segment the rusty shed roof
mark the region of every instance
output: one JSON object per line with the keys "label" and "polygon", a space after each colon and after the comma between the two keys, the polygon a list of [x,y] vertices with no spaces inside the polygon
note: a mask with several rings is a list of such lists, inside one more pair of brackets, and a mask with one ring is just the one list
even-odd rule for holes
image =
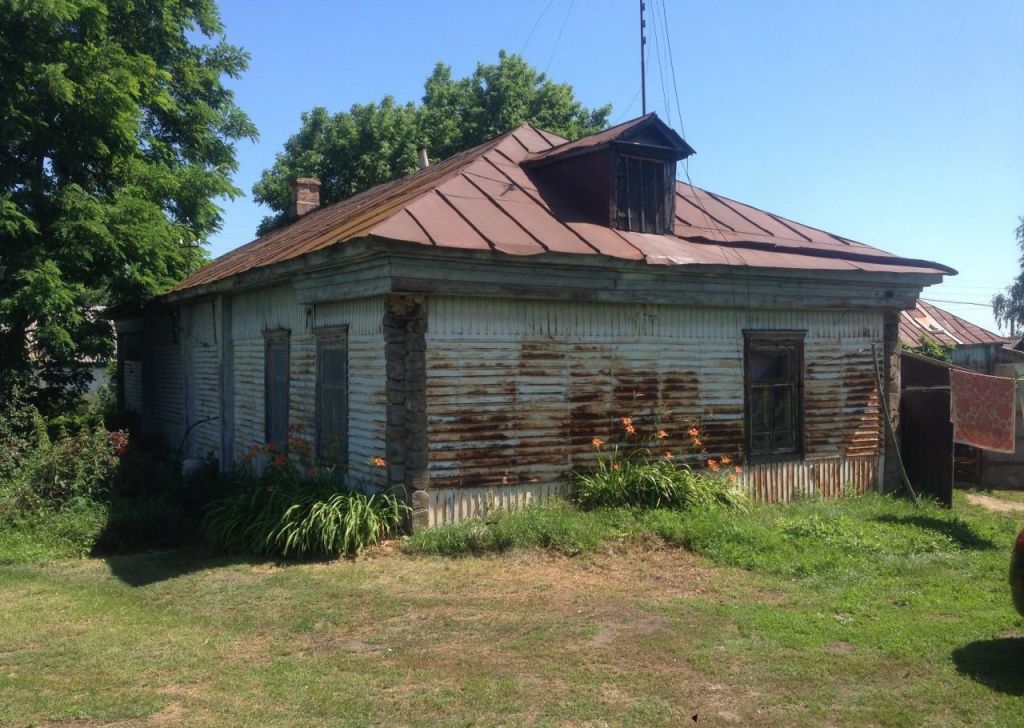
{"label": "rusty shed roof", "polygon": [[927,336],[941,345],[948,346],[978,344],[1006,344],[1008,339],[985,329],[927,302],[918,300],[915,310],[901,311],[900,328],[900,339],[907,347],[916,348],[922,346],[922,337]]}
{"label": "rusty shed roof", "polygon": [[[956,271],[935,263],[904,258],[798,223],[677,181],[674,235],[623,232],[593,220],[557,191],[541,190],[522,162],[547,150],[568,144],[564,138],[526,124],[427,168],[314,211],[212,261],[176,287],[175,291],[189,289],[369,236],[440,248],[489,251],[518,256],[554,253],[603,256],[655,265],[702,265],[929,274],[948,274]],[[629,122],[580,141],[589,145],[598,135],[604,143],[633,126]]]}

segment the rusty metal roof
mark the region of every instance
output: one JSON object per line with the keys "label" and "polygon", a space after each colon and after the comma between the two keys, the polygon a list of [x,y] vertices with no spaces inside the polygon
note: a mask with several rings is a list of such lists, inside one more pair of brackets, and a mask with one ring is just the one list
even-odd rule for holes
{"label": "rusty metal roof", "polygon": [[956,316],[932,304],[919,300],[915,309],[901,312],[900,327],[900,339],[907,347],[916,348],[922,346],[922,337],[927,336],[941,345],[948,346],[976,344],[1004,344],[1008,339]]}
{"label": "rusty metal roof", "polygon": [[[491,251],[520,256],[554,253],[603,256],[655,265],[702,265],[929,274],[948,274],[956,272],[938,263],[904,258],[813,228],[677,181],[674,235],[663,235],[622,232],[593,221],[566,196],[542,195],[522,163],[532,155],[567,144],[563,138],[526,124],[437,164],[307,214],[287,226],[271,232],[212,261],[174,289],[185,290],[369,236],[440,248]],[[588,145],[596,135],[606,142],[644,118],[580,140]]]}

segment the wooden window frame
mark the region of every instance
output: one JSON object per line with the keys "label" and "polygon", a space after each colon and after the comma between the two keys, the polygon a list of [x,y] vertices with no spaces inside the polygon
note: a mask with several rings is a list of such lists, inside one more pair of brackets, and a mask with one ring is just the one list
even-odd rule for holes
{"label": "wooden window frame", "polygon": [[[613,186],[611,204],[612,209],[611,226],[619,230],[652,234],[665,234],[673,232],[675,187],[674,182],[675,164],[659,157],[640,154],[617,153],[613,155],[612,170]],[[630,161],[636,161],[640,164],[638,178],[640,183],[638,220],[634,221],[630,204]],[[643,164],[655,164],[661,167],[660,183],[661,189],[645,196],[643,188]],[[654,206],[654,222],[649,224],[646,219],[644,200],[649,200]],[[626,210],[623,212],[620,199],[624,194]],[[624,162],[626,169],[625,174],[620,174],[619,168]],[[619,217],[625,217],[624,225]],[[622,188],[624,180],[626,187]]]}
{"label": "wooden window frame", "polygon": [[[316,341],[315,378],[314,433],[315,451],[318,461],[336,465],[347,466],[349,462],[349,434],[348,419],[350,411],[350,402],[349,326],[343,326],[314,329],[314,336]],[[328,458],[324,451],[324,441],[322,429],[323,411],[323,384],[323,352],[324,348],[342,348],[345,354],[344,391],[344,446],[339,458]]]}
{"label": "wooden window frame", "polygon": [[277,444],[282,448],[282,452],[288,453],[288,430],[290,419],[290,401],[291,387],[290,364],[291,357],[290,344],[290,331],[285,329],[263,331],[264,345],[264,443],[269,444],[273,443],[270,430],[270,417],[272,378],[271,364],[272,360],[272,348],[282,346],[285,350],[286,395],[285,400],[285,433],[283,442]]}
{"label": "wooden window frame", "polygon": [[[748,462],[753,464],[799,460],[803,460],[806,454],[805,447],[806,440],[805,383],[805,348],[806,330],[744,330],[744,421],[746,456]],[[753,443],[752,411],[753,407],[751,368],[751,357],[752,351],[760,348],[765,349],[792,349],[795,380],[795,389],[796,399],[794,416],[796,420],[794,431],[796,441],[791,451],[766,453],[755,453]]]}

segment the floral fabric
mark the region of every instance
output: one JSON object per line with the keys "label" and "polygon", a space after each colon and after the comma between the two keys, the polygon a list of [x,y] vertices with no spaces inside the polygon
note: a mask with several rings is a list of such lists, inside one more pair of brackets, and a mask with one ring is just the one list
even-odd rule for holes
{"label": "floral fabric", "polygon": [[954,437],[955,441],[988,450],[1012,454],[1015,449],[1015,381],[1010,378],[989,376],[954,368],[950,372],[951,398],[951,419],[954,424]]}

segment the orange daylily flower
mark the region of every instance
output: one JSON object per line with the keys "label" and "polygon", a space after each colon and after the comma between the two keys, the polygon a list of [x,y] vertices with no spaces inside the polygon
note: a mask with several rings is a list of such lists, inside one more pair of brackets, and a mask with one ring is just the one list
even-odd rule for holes
{"label": "orange daylily flower", "polygon": [[627,433],[631,435],[636,434],[636,428],[631,424],[627,425],[626,424],[625,430]]}
{"label": "orange daylily flower", "polygon": [[633,421],[631,417],[622,417],[621,420],[622,424],[627,427],[631,426],[633,423]]}
{"label": "orange daylily flower", "polygon": [[731,458],[727,455],[723,455],[721,458],[721,462],[723,465],[727,465],[731,463],[732,462]]}
{"label": "orange daylily flower", "polygon": [[383,457],[377,456],[372,460],[372,465],[377,468],[382,468],[386,467],[386,461]]}
{"label": "orange daylily flower", "polygon": [[658,429],[657,434],[658,439],[664,439],[668,438],[669,435],[667,431],[663,429]]}
{"label": "orange daylily flower", "polygon": [[699,432],[697,428],[693,427],[688,430],[688,435],[694,438],[696,438],[699,436]]}
{"label": "orange daylily flower", "polygon": [[663,456],[667,459],[673,459],[674,455],[673,455],[672,451],[664,451]]}
{"label": "orange daylily flower", "polygon": [[720,466],[717,460],[713,459],[707,459],[707,467],[714,472],[718,472],[720,470]]}
{"label": "orange daylily flower", "polygon": [[739,466],[735,466],[734,468],[734,472],[738,474],[743,472],[743,468]]}
{"label": "orange daylily flower", "polygon": [[594,437],[592,440],[592,444],[595,448],[600,449],[603,445],[605,441],[599,437]]}

